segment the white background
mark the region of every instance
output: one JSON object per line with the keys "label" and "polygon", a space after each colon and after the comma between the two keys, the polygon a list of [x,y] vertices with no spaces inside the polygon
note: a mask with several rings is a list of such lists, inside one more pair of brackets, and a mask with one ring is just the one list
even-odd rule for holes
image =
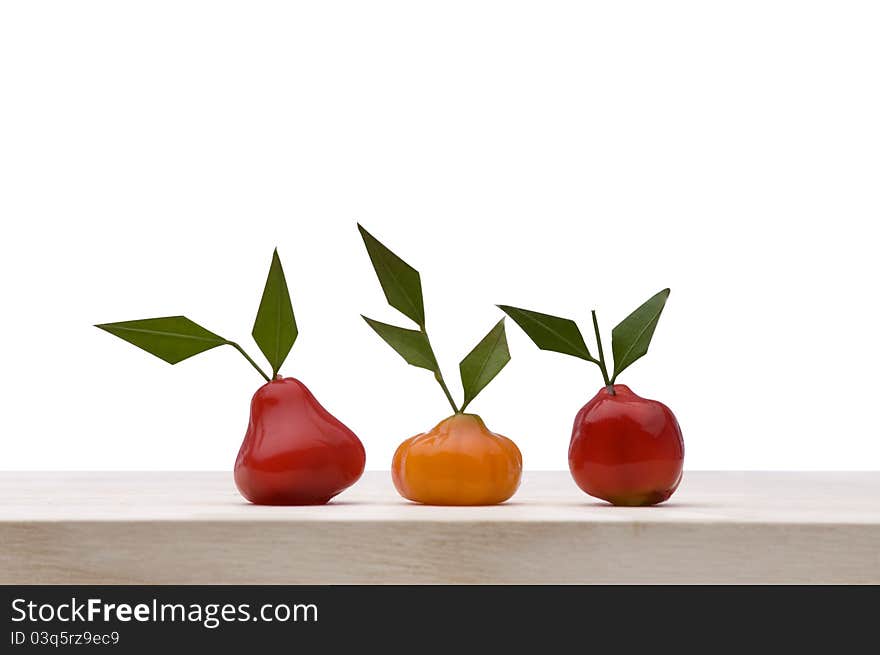
{"label": "white background", "polygon": [[[649,353],[620,378],[638,393],[665,401],[680,417],[690,469],[879,469],[876,222],[880,208],[880,6],[872,2],[454,2],[4,2],[0,8],[0,201],[2,224],[2,469],[230,469],[246,426],[249,399],[261,379],[232,348],[214,350],[173,367],[91,326],[97,323],[182,313],[259,354],[249,335],[273,247],[280,247],[301,334],[283,371],[304,380],[320,400],[366,442],[369,469],[387,469],[397,442],[442,420],[449,408],[428,372],[407,366],[362,323],[359,313],[406,325],[386,304],[354,226],[357,220],[422,272],[431,339],[457,395],[457,363],[501,316],[494,303],[507,303],[577,318],[589,336],[589,309],[597,307],[608,343],[612,326],[659,288],[673,288]],[[540,351],[508,321],[512,362],[472,406],[493,429],[518,441],[529,469],[564,469],[571,420],[602,383],[597,369],[582,361]]]}

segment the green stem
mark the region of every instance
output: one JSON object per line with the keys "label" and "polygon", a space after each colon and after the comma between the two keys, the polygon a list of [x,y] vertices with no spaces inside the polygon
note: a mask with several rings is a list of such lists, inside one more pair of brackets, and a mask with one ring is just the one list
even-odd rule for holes
{"label": "green stem", "polygon": [[[454,401],[452,396],[444,380],[438,364],[437,368],[434,372],[434,377],[439,384],[455,414],[460,414],[462,410],[459,409]],[[424,325],[420,325],[419,327],[425,338],[432,353],[433,353],[433,347],[432,347]],[[436,363],[436,354],[434,357]]]}
{"label": "green stem", "polygon": [[591,310],[592,318],[599,356],[599,361],[597,362],[600,368],[603,378],[605,384],[611,394],[614,395],[613,380],[610,380],[608,375],[602,343],[598,324],[596,310]]}
{"label": "green stem", "polygon": [[253,366],[266,381],[266,382],[270,382],[271,380],[264,372],[244,350],[235,342],[227,341],[227,345],[231,345],[242,354],[247,361]]}
{"label": "green stem", "polygon": [[435,378],[440,385],[447,399],[455,414],[460,414],[462,410],[459,409],[456,405],[447,386],[446,385],[441,373],[438,370],[435,374]]}

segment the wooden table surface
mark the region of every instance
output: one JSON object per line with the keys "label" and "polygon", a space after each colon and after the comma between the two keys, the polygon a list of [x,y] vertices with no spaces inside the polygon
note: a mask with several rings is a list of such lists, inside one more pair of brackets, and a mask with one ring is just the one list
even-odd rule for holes
{"label": "wooden table surface", "polygon": [[249,505],[238,496],[229,473],[199,472],[26,473],[4,472],[0,474],[0,583],[153,584],[541,583],[880,583],[880,472],[839,473],[687,472],[678,493],[666,504],[649,508],[614,508],[582,494],[566,472],[526,472],[520,491],[506,505],[468,508],[419,506],[402,500],[393,489],[388,472],[371,472],[327,507],[261,507]]}

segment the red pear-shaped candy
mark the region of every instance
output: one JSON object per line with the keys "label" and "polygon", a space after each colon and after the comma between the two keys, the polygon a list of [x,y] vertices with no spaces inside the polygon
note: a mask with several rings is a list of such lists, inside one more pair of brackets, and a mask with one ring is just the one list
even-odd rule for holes
{"label": "red pear-shaped candy", "polygon": [[252,503],[264,505],[306,505],[323,504],[356,482],[362,474],[365,466],[365,450],[357,436],[323,407],[303,383],[296,379],[279,377],[259,388],[252,398],[249,425],[235,464],[234,477],[240,493]]}

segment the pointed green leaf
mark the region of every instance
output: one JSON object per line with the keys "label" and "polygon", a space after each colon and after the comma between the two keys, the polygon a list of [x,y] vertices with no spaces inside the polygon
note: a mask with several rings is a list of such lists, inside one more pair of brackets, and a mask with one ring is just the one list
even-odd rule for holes
{"label": "pointed green leaf", "polygon": [[657,324],[670,292],[668,288],[656,294],[634,311],[614,328],[612,332],[612,348],[614,359],[614,373],[612,379],[612,383],[621,372],[637,360],[646,354]]}
{"label": "pointed green leaf", "polygon": [[227,343],[225,339],[211,332],[183,316],[174,316],[101,324],[95,326],[116,336],[171,364],[175,364],[188,358]]}
{"label": "pointed green leaf", "polygon": [[526,333],[540,349],[569,355],[589,361],[596,361],[590,354],[579,329],[573,320],[509,306],[499,305],[498,307],[514,320]]}
{"label": "pointed green leaf", "polygon": [[422,291],[419,273],[376,239],[358,223],[358,227],[373,266],[387,300],[390,305],[414,321],[420,326],[424,326],[425,320]]}
{"label": "pointed green leaf", "polygon": [[510,360],[510,356],[506,339],[504,320],[502,318],[493,328],[460,363],[460,373],[464,391],[464,399],[462,410],[491,382]]}
{"label": "pointed green leaf", "polygon": [[403,328],[387,324],[362,316],[367,323],[387,343],[411,365],[437,372],[439,367],[426,335],[422,331]]}
{"label": "pointed green leaf", "polygon": [[253,338],[273,369],[272,377],[274,378],[288,354],[298,334],[288,289],[282,266],[276,249],[273,255],[263,294],[252,331]]}

